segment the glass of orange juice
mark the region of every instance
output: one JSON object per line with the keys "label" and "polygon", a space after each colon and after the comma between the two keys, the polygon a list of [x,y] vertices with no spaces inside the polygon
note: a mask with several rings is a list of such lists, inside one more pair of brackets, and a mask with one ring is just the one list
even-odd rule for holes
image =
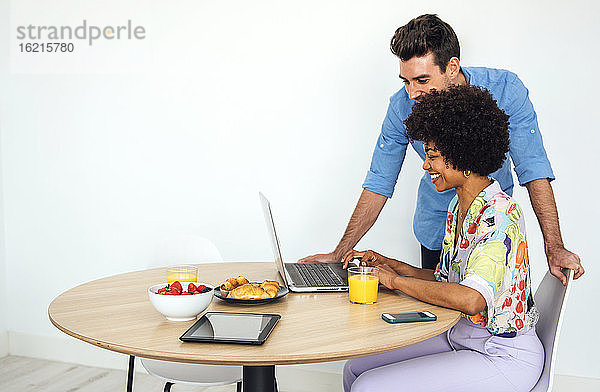
{"label": "glass of orange juice", "polygon": [[176,281],[183,282],[197,282],[197,274],[198,270],[197,267],[190,265],[179,265],[177,266],[172,266],[167,268],[166,276],[168,284],[172,283]]}
{"label": "glass of orange juice", "polygon": [[379,280],[377,276],[378,269],[374,267],[352,267],[348,269],[349,297],[350,302],[360,304],[372,304],[376,302],[377,298]]}

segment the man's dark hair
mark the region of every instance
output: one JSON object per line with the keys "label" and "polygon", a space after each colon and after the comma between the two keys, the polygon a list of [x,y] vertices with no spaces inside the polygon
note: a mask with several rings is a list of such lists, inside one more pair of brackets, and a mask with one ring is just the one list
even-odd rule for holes
{"label": "man's dark hair", "polygon": [[390,46],[392,52],[403,61],[407,61],[416,56],[419,57],[425,56],[430,50],[433,54],[435,59],[435,64],[438,65],[442,73],[446,71],[447,64],[452,57],[460,58],[460,48],[457,36],[451,26],[442,20],[435,14],[425,14],[413,19],[405,25],[397,29],[391,41]]}
{"label": "man's dark hair", "polygon": [[482,176],[486,176],[501,168],[509,148],[508,115],[497,106],[496,102],[488,90],[473,86],[453,86],[446,90],[433,90],[413,106],[412,112],[404,122],[407,128],[407,134],[410,139],[426,142],[433,142],[442,156],[459,171],[469,170]]}

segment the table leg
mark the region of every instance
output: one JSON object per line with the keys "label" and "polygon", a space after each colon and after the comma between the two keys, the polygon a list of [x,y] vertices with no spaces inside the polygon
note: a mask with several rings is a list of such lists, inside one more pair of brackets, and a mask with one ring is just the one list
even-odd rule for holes
{"label": "table leg", "polygon": [[277,385],[275,377],[275,365],[270,366],[243,366],[243,392],[277,392]]}
{"label": "table leg", "polygon": [[126,392],[132,392],[133,390],[133,378],[134,372],[135,356],[131,355],[130,355],[129,359],[128,374],[127,379]]}

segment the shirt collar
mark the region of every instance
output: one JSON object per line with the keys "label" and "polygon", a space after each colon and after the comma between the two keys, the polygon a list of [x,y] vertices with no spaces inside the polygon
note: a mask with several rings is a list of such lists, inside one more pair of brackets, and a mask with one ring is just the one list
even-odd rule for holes
{"label": "shirt collar", "polygon": [[494,196],[502,191],[498,181],[490,178],[491,184],[482,190],[475,199],[477,202],[473,201],[470,207],[468,213],[472,217],[477,216],[479,213],[481,208],[494,198]]}
{"label": "shirt collar", "polygon": [[480,194],[484,199],[487,202],[493,198],[493,196],[500,192],[502,192],[499,182],[491,178],[490,177],[491,184],[484,188]]}

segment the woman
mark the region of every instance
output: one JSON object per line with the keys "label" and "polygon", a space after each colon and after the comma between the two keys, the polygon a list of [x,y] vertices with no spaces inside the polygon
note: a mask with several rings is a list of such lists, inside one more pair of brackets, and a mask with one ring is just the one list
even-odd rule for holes
{"label": "woman", "polygon": [[462,311],[461,320],[446,333],[402,349],[378,355],[349,360],[344,369],[344,391],[461,391],[477,389],[484,391],[529,391],[538,380],[544,361],[543,348],[535,332],[537,313],[533,304],[525,228],[521,209],[516,201],[502,191],[498,183],[487,176],[503,165],[509,145],[508,116],[498,108],[490,93],[474,86],[457,86],[445,91],[433,91],[416,104],[405,122],[408,136],[413,140],[422,141],[426,155],[423,169],[428,171],[439,193],[454,189],[457,195],[449,205],[440,262],[435,271],[418,268],[371,251],[349,251],[344,258],[345,263],[358,258],[362,265],[379,267],[379,281],[386,287],[399,290],[422,301]]}

